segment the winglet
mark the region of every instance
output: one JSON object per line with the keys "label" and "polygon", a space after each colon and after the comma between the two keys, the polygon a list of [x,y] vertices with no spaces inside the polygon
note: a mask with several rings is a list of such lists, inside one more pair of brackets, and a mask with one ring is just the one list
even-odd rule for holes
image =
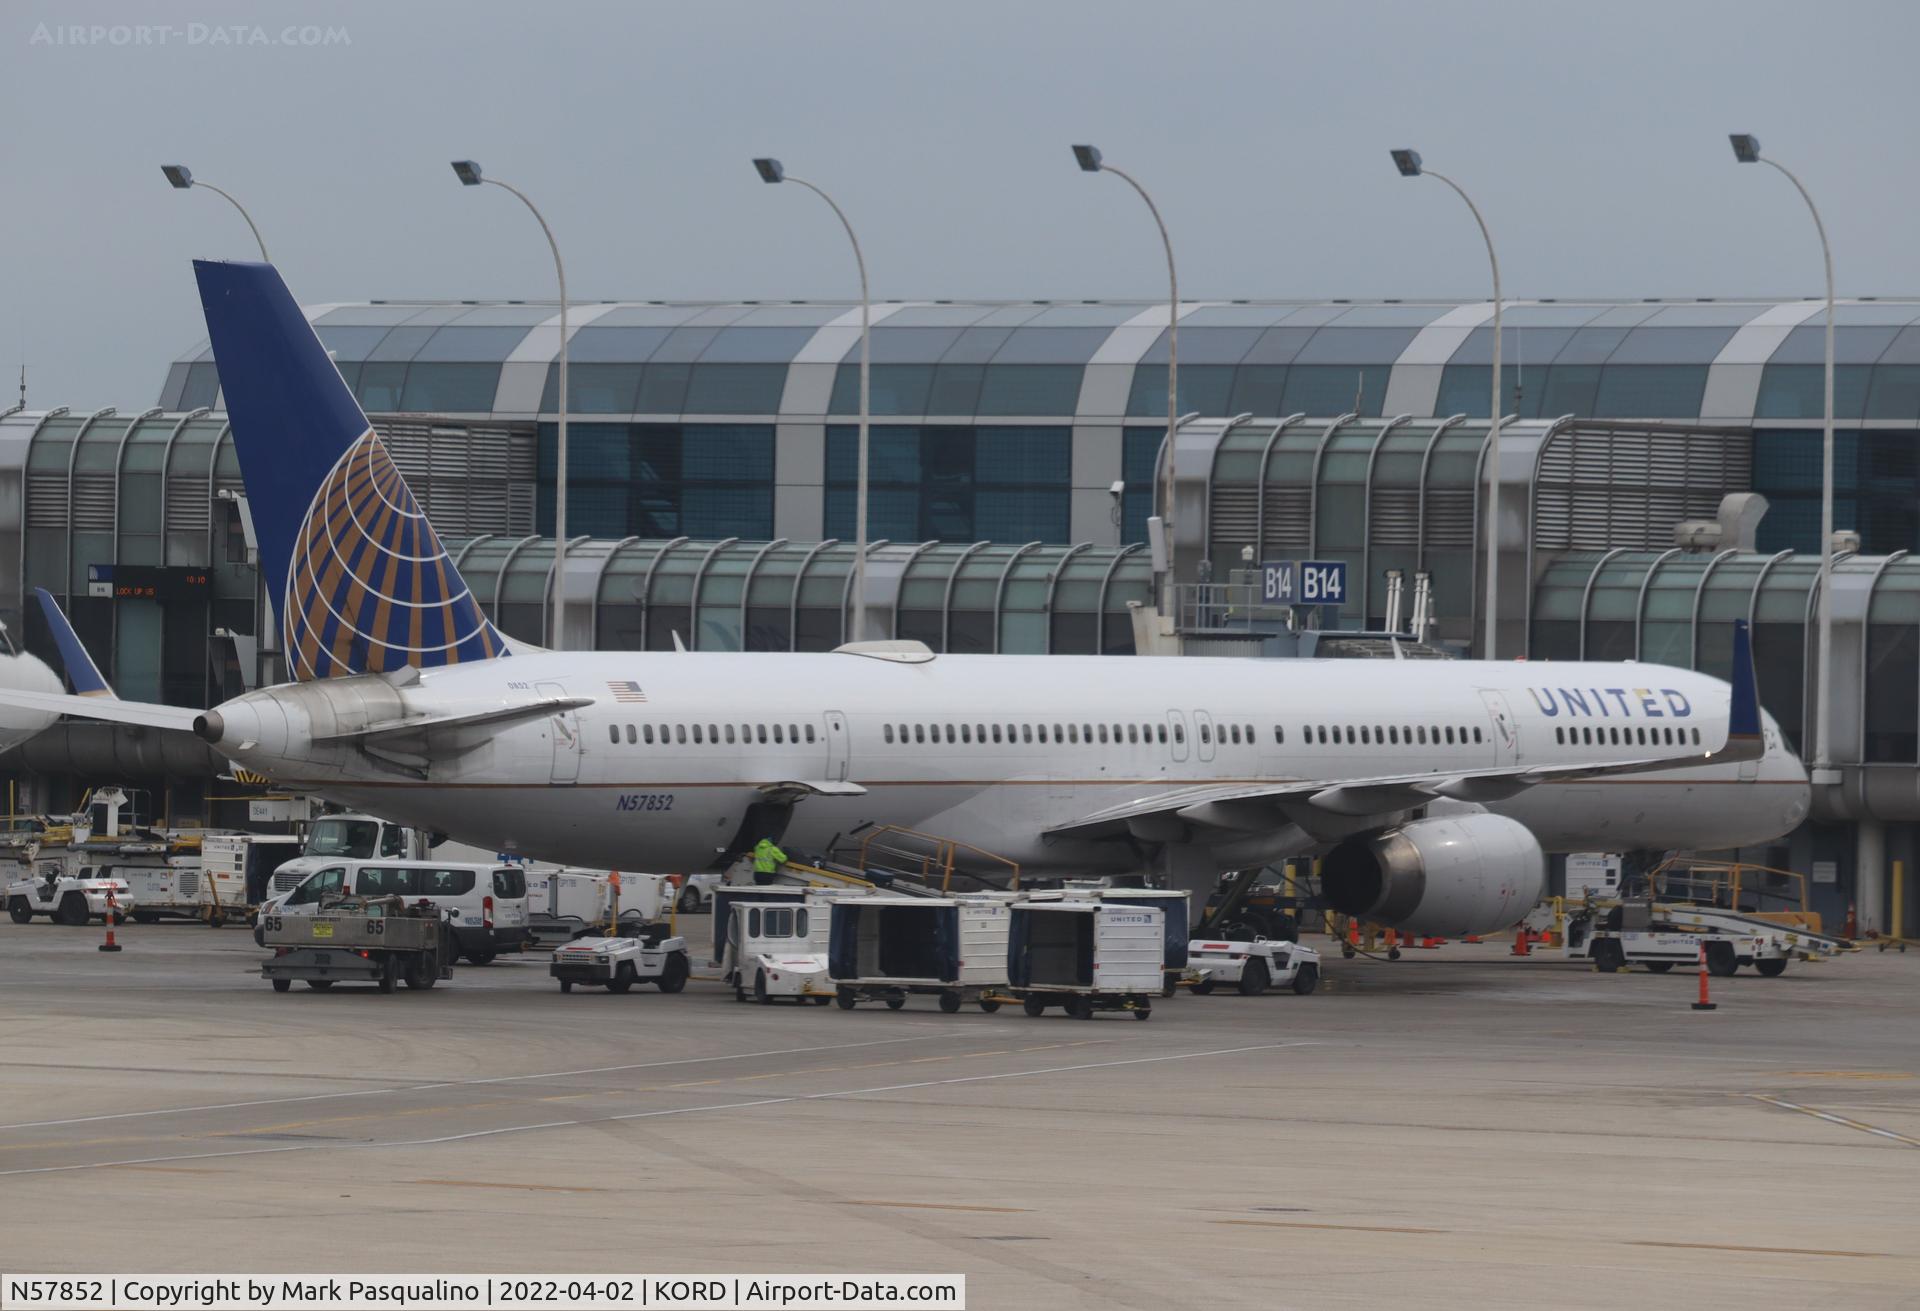
{"label": "winglet", "polygon": [[77,694],[81,696],[117,699],[115,692],[103,677],[53,596],[46,589],[35,587],[34,591],[60,654],[67,674]]}
{"label": "winglet", "polygon": [[1731,677],[1731,690],[1728,725],[1729,747],[1737,743],[1757,744],[1761,741],[1762,723],[1749,623],[1743,619],[1735,619],[1734,624]]}

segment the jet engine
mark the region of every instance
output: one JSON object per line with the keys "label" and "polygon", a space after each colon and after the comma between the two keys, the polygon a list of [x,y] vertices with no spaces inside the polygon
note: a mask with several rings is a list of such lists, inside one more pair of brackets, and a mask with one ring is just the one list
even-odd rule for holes
{"label": "jet engine", "polygon": [[1322,862],[1322,894],[1335,909],[1350,916],[1427,935],[1450,937],[1497,930],[1515,923],[1537,905],[1545,888],[1545,855],[1531,831],[1515,820],[1487,812],[1425,819],[1348,838],[1333,848]]}

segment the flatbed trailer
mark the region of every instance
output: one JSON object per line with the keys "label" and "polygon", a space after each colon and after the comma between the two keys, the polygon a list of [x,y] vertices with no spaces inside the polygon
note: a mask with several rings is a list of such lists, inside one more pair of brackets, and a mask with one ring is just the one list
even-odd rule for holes
{"label": "flatbed trailer", "polygon": [[1779,977],[1793,960],[1817,961],[1858,949],[1851,942],[1793,924],[1717,907],[1680,903],[1628,901],[1577,906],[1567,911],[1564,953],[1567,959],[1592,961],[1599,972],[1613,972],[1636,964],[1662,974],[1677,965],[1696,964],[1703,956],[1709,973],[1726,978],[1749,964],[1765,977]]}
{"label": "flatbed trailer", "polygon": [[409,989],[428,990],[439,980],[450,978],[454,947],[449,929],[438,910],[407,905],[398,897],[340,899],[323,907],[319,914],[304,916],[264,915],[261,925],[263,944],[273,952],[260,971],[277,992],[287,992],[295,980],[305,981],[312,990],[325,991],[338,982],[371,982],[382,992],[391,992],[403,981]]}

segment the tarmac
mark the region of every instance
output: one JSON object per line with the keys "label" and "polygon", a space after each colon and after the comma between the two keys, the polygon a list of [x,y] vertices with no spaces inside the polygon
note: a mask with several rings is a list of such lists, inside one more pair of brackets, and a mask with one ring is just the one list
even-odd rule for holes
{"label": "tarmac", "polygon": [[939,1012],[927,996],[901,1010],[744,1004],[698,977],[683,994],[558,992],[539,954],[466,969],[428,993],[270,991],[246,931],[176,923],[121,928],[122,954],[97,953],[101,929],[0,925],[0,1269],[87,1272],[962,1272],[973,1308],[1445,1306],[1920,1306],[1920,954],[1875,953],[1712,982],[1717,1011],[1693,1012],[1694,973],[1602,975],[1542,953],[1514,960],[1503,942],[1344,962],[1331,950],[1316,994],[1181,996],[1157,1003],[1152,1020]]}

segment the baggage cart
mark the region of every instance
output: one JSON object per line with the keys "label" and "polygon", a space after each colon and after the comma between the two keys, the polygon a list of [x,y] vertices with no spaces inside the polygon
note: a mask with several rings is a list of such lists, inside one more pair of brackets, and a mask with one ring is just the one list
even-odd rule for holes
{"label": "baggage cart", "polygon": [[1135,906],[1088,900],[1019,902],[1011,906],[1008,956],[1009,993],[1019,998],[1027,1015],[1038,1016],[1057,1005],[1074,1018],[1089,1019],[1102,1010],[1130,1011],[1140,1021],[1151,1017],[1151,998],[1164,987],[1164,910],[1158,906]]}
{"label": "baggage cart", "polygon": [[942,1012],[955,1013],[970,1001],[989,1013],[999,1009],[1006,980],[1006,946],[1011,910],[1005,898],[972,896],[943,898],[868,895],[835,901],[831,909],[829,967],[838,1006],[850,1010],[863,1001],[880,1001],[897,1011],[911,994],[935,994]]}
{"label": "baggage cart", "polygon": [[408,905],[399,897],[353,897],[328,900],[315,915],[262,915],[262,942],[273,952],[260,971],[277,992],[286,993],[297,979],[316,991],[326,991],[339,981],[372,982],[384,993],[390,993],[403,981],[409,989],[428,990],[439,980],[450,978],[455,945],[442,913],[431,906]]}

